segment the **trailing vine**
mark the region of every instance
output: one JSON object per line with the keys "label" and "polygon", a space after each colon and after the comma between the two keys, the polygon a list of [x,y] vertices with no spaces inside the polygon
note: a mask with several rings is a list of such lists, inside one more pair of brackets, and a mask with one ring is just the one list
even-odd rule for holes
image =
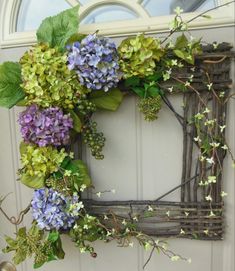
{"label": "trailing vine", "polygon": [[[133,246],[133,237],[137,240],[141,246],[150,251],[150,255],[144,266],[148,263],[155,250],[161,252],[172,260],[190,260],[170,250],[166,241],[154,238],[138,229],[138,221],[145,217],[154,217],[156,209],[153,205],[161,198],[151,202],[137,215],[131,210],[128,218],[110,210],[100,215],[90,214],[89,203],[81,197],[84,191],[93,187],[86,165],[82,160],[74,159],[74,153],[68,150],[70,145],[76,143],[80,136],[95,158],[100,160],[104,158],[102,151],[105,146],[105,136],[98,128],[92,117],[97,110],[117,111],[125,95],[135,95],[139,98],[138,107],[147,122],[156,120],[163,104],[171,110],[183,129],[185,143],[191,153],[195,145],[198,149],[196,171],[193,177],[191,173],[192,157],[188,160],[187,151],[183,155],[182,185],[189,190],[188,183],[195,179],[203,190],[203,202],[209,203],[209,209],[204,210],[208,218],[220,215],[214,211],[213,205],[223,198],[227,192],[215,190],[214,184],[222,178],[223,159],[228,152],[234,164],[234,158],[225,138],[225,116],[226,104],[232,96],[221,89],[215,89],[208,70],[198,71],[194,58],[202,53],[202,41],[192,37],[188,29],[188,23],[200,16],[208,16],[202,13],[186,23],[182,20],[181,11],[178,7],[168,36],[162,40],[142,34],[124,39],[118,47],[110,39],[99,36],[97,32],[86,36],[77,32],[79,24],[78,15],[78,6],[43,21],[37,32],[37,43],[24,54],[18,63],[5,61],[0,67],[0,105],[7,108],[14,106],[27,106],[19,115],[20,130],[23,140],[20,146],[21,161],[22,167],[18,173],[21,182],[34,190],[31,202],[27,208],[21,212],[17,218],[8,216],[1,206],[5,198],[0,199],[0,211],[13,225],[20,225],[25,215],[31,210],[33,218],[32,226],[28,230],[24,227],[17,230],[15,239],[6,235],[7,245],[3,252],[14,252],[13,260],[16,265],[30,257],[34,257],[34,268],[38,268],[46,262],[65,258],[60,236],[67,233],[81,252],[89,252],[93,258],[97,256],[93,244],[97,239],[106,242],[114,240],[122,247]],[[184,115],[178,114],[168,98],[168,94],[181,92],[184,96]],[[188,67],[189,73],[187,78],[182,78],[176,74],[182,67]],[[204,86],[198,85],[194,74],[204,72]],[[220,60],[206,60],[208,64],[218,63],[227,57],[223,55]],[[187,235],[187,224],[180,229],[179,235]],[[199,101],[190,108],[188,96],[190,92],[191,101]],[[172,35],[176,32],[181,32],[173,42]],[[210,235],[209,231],[205,228],[203,234]],[[183,191],[180,198],[185,201],[185,195]],[[171,214],[169,209],[166,214],[170,220]],[[192,115],[191,120],[187,118],[189,111]],[[102,191],[95,194],[100,198]],[[185,165],[189,161],[189,171]],[[213,44],[216,53],[217,44]],[[199,88],[206,88],[206,93]]]}

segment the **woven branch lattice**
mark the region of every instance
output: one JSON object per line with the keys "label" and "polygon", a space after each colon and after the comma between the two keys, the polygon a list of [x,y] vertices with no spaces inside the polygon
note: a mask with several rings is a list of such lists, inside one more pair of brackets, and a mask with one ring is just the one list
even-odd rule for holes
{"label": "woven branch lattice", "polygon": [[[204,167],[193,158],[199,153],[198,144],[193,140],[197,135],[196,127],[190,120],[202,108],[206,106],[211,108],[212,118],[216,119],[218,123],[214,132],[215,138],[219,133],[219,126],[226,122],[226,116],[227,100],[231,86],[230,71],[232,53],[230,51],[231,47],[227,42],[219,45],[218,50],[212,50],[211,44],[203,48],[204,53],[196,58],[196,67],[193,73],[193,82],[191,85],[192,90],[188,89],[183,95],[184,107],[184,112],[182,117],[177,113],[166,97],[164,101],[169,108],[175,115],[183,130],[183,143],[182,174],[181,183],[157,199],[152,201],[145,200],[127,201],[102,201],[86,200],[85,203],[89,212],[101,219],[105,216],[115,216],[128,221],[138,218],[138,229],[147,234],[155,236],[176,236],[186,238],[194,238],[204,240],[219,240],[223,238],[224,227],[223,206],[221,195],[223,180],[222,168],[225,155],[222,149],[218,150],[215,162],[211,167]],[[177,81],[168,82],[162,87],[167,90],[169,86],[175,85],[178,81],[183,82],[192,74],[191,66],[182,69],[174,71]],[[181,199],[177,202],[167,202],[161,200],[167,195],[176,190],[181,188]],[[223,99],[224,103],[219,102],[216,98],[217,94],[209,91],[204,83],[209,78],[213,86],[214,92],[224,90],[225,94]],[[200,185],[200,180],[205,179],[210,175],[217,175],[217,182],[208,187]],[[213,197],[213,203],[206,201],[205,198],[208,192],[207,189],[211,189],[210,193]],[[103,222],[114,228],[115,220],[103,220]],[[193,90],[200,91],[200,97]]]}

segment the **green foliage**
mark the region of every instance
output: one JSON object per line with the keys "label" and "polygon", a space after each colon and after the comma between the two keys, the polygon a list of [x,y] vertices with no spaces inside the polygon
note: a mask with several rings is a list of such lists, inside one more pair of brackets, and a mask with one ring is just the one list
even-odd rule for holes
{"label": "green foliage", "polygon": [[185,35],[186,34],[183,34],[177,38],[173,51],[175,55],[179,58],[184,60],[185,61],[190,64],[194,64],[195,58],[194,60],[194,56],[197,54],[200,54],[202,51],[200,43],[200,40],[190,41],[189,41]]}
{"label": "green foliage", "polygon": [[119,89],[115,88],[108,91],[109,92],[100,91],[92,92],[90,95],[89,100],[96,105],[97,108],[102,109],[113,111],[116,111],[120,105],[123,99],[123,95],[121,91]]}
{"label": "green foliage", "polygon": [[21,155],[22,169],[19,171],[21,182],[30,187],[35,189],[43,187],[45,179],[49,177],[51,173],[58,171],[59,166],[63,161],[67,154],[63,148],[59,151],[51,146],[45,147],[38,147],[34,145],[28,145],[21,142],[20,152],[21,150]]}
{"label": "green foliage", "polygon": [[160,41],[151,37],[146,37],[142,34],[132,38],[128,38],[122,41],[118,49],[120,60],[119,62],[121,70],[123,73],[124,78],[128,78],[134,76],[145,77],[149,75],[153,74],[157,64],[160,60],[164,53],[163,49],[160,45]]}
{"label": "green foliage", "polygon": [[16,234],[16,238],[14,239],[10,237],[6,236],[5,238],[7,245],[3,252],[6,253],[13,251],[15,252],[13,259],[13,261],[16,265],[21,263],[28,257],[34,256],[34,268],[38,268],[42,266],[46,262],[53,260],[62,259],[64,258],[64,253],[61,244],[60,236],[58,232],[50,232],[47,238],[44,238],[44,232],[37,227],[34,223],[27,233],[25,226],[19,229]]}
{"label": "green foliage", "polygon": [[125,85],[128,89],[129,88],[140,97],[143,98],[147,98],[151,97],[153,98],[159,95],[160,93],[161,95],[163,94],[157,84],[159,80],[160,80],[162,76],[160,72],[159,72],[151,75],[140,80],[140,78],[135,76],[129,78],[125,80]]}
{"label": "green foliage", "polygon": [[0,66],[0,106],[10,108],[16,104],[23,99],[25,95],[24,92],[21,87],[22,80],[21,77],[21,68],[19,64],[19,63],[10,62],[6,62],[1,65]]}
{"label": "green foliage", "polygon": [[78,13],[79,6],[77,4],[77,6],[70,9],[64,11],[55,16],[49,17],[43,20],[37,32],[37,39],[39,43],[48,43],[50,47],[58,47],[62,52],[65,48],[65,46],[70,37],[77,33],[79,24]]}
{"label": "green foliage", "polygon": [[70,110],[67,111],[69,112],[71,117],[73,120],[73,129],[77,132],[79,133],[80,131],[81,133],[82,123],[79,117],[75,112],[76,111]]}
{"label": "green foliage", "polygon": [[67,109],[73,109],[79,97],[85,90],[79,83],[76,75],[69,71],[67,64],[67,55],[59,52],[57,48],[50,48],[45,44],[38,44],[24,54],[20,61],[22,68],[22,74],[23,82],[22,86],[26,94],[26,101],[27,105],[35,103],[41,107],[58,106]]}

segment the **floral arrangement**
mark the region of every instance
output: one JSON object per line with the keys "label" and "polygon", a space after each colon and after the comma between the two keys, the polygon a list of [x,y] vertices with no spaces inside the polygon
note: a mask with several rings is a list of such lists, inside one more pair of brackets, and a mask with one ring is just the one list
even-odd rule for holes
{"label": "floral arrangement", "polygon": [[[139,231],[135,224],[135,220],[128,222],[117,217],[113,214],[105,215],[103,219],[89,214],[81,196],[84,190],[93,188],[86,166],[82,160],[74,159],[68,147],[81,134],[84,142],[90,149],[93,156],[97,159],[104,159],[102,152],[105,142],[104,133],[97,131],[97,123],[92,120],[92,114],[99,110],[117,110],[125,94],[136,94],[139,98],[138,106],[147,121],[156,120],[166,93],[174,91],[173,87],[165,88],[161,87],[163,83],[171,79],[174,68],[183,67],[186,63],[194,67],[194,56],[201,53],[201,41],[187,37],[187,25],[182,20],[178,8],[169,37],[163,40],[151,37],[147,37],[142,34],[124,39],[118,47],[109,39],[101,37],[96,33],[85,36],[77,33],[78,25],[78,7],[64,11],[57,16],[46,18],[37,31],[37,43],[23,55],[19,63],[5,62],[0,67],[0,105],[9,108],[15,105],[22,105],[27,107],[19,116],[19,124],[23,140],[20,147],[22,168],[18,172],[21,182],[34,190],[31,202],[23,215],[31,209],[33,219],[32,226],[27,231],[25,227],[19,229],[15,238],[6,237],[7,245],[3,252],[14,252],[13,262],[18,265],[28,257],[34,257],[34,267],[37,268],[50,261],[64,258],[60,234],[68,234],[81,252],[89,252],[91,256],[97,257],[92,242],[96,240],[110,241],[115,239],[121,246],[133,246],[132,238],[136,238],[142,246],[162,252],[173,260],[184,259],[183,257],[169,250],[165,241],[157,240]],[[227,146],[212,136],[212,143],[202,144],[203,136],[201,132],[202,121],[206,119],[208,129],[216,124],[209,117],[209,111],[204,108],[203,112],[199,112],[195,115],[198,131],[197,141],[202,151],[201,159],[213,164],[213,155],[220,144],[226,153]],[[178,89],[184,90],[191,87],[192,77],[186,81],[178,83]],[[107,226],[103,220],[116,219],[119,226],[115,228]],[[203,181],[201,185],[209,187],[216,177],[211,176],[208,182]],[[173,43],[170,36],[178,31],[182,32]],[[214,88],[208,81],[208,91]],[[210,192],[207,196],[208,201],[212,200]],[[152,211],[150,205],[147,213]],[[20,224],[21,220],[14,224]]]}

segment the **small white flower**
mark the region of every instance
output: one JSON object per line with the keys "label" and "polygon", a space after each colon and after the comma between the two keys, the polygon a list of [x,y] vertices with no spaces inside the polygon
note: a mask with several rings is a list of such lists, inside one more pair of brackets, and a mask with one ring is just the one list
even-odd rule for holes
{"label": "small white flower", "polygon": [[205,114],[206,113],[210,113],[210,111],[207,107],[203,112]]}
{"label": "small white flower", "polygon": [[172,59],[171,62],[172,67],[173,66],[177,66],[178,64],[178,63],[177,59]]}
{"label": "small white flower", "polygon": [[138,220],[139,219],[135,216],[134,218],[133,216],[133,220],[137,222]]}
{"label": "small white flower", "polygon": [[166,214],[169,218],[170,215],[170,213],[169,209],[166,213]]}
{"label": "small white flower", "polygon": [[215,42],[211,45],[213,45],[213,49],[217,49],[218,47],[218,43]]}
{"label": "small white flower", "polygon": [[168,87],[168,89],[170,93],[173,92],[173,85],[172,87]]}
{"label": "small white flower", "polygon": [[180,68],[184,67],[184,65],[181,61],[180,63],[179,61],[178,66]]}
{"label": "small white flower", "polygon": [[213,83],[211,83],[207,84],[208,91],[209,90],[211,90],[213,85]]}
{"label": "small white flower", "polygon": [[195,71],[195,67],[190,68],[191,71],[194,72]]}
{"label": "small white flower", "polygon": [[221,197],[224,197],[228,195],[229,194],[223,191],[221,191]]}
{"label": "small white flower", "polygon": [[222,98],[224,97],[225,93],[225,91],[224,93],[223,91],[219,93],[219,97]]}
{"label": "small white flower", "polygon": [[200,113],[198,113],[194,116],[196,119],[200,120],[205,116],[199,112]]}
{"label": "small white flower", "polygon": [[80,188],[80,191],[82,192],[88,187],[84,184],[82,184]]}
{"label": "small white flower", "polygon": [[113,189],[110,191],[114,194],[117,192],[115,191],[117,190]]}
{"label": "small white flower", "polygon": [[108,220],[108,216],[106,215],[104,215],[104,220]]}
{"label": "small white flower", "polygon": [[174,10],[174,12],[177,14],[175,15],[179,15],[185,10],[181,9],[178,5]]}
{"label": "small white flower", "polygon": [[134,243],[133,242],[129,242],[129,247],[133,247],[134,245]]}
{"label": "small white flower", "polygon": [[221,148],[225,150],[228,150],[228,146],[227,145],[223,145]]}
{"label": "small white flower", "polygon": [[71,176],[72,172],[71,170],[65,170],[64,175],[65,176],[69,176],[67,177]]}
{"label": "small white flower", "polygon": [[185,212],[187,211],[184,212],[186,217],[190,216],[189,215],[189,212]]}
{"label": "small white flower", "polygon": [[112,235],[113,234],[109,231],[108,230],[106,235],[107,237]]}
{"label": "small white flower", "polygon": [[208,176],[208,183],[216,183],[216,176]]}
{"label": "small white flower", "polygon": [[190,259],[189,257],[187,261],[190,265],[192,262],[191,257]]}
{"label": "small white flower", "polygon": [[128,233],[130,232],[130,229],[128,228],[126,228],[125,232]]}
{"label": "small white flower", "polygon": [[171,260],[173,261],[177,261],[181,258],[177,255],[175,255],[171,257]]}
{"label": "small white flower", "polygon": [[74,158],[74,154],[75,153],[71,152],[70,151],[69,156],[72,160]]}
{"label": "small white flower", "polygon": [[209,144],[211,145],[211,146],[215,148],[219,147],[220,143],[217,142],[213,142]]}
{"label": "small white flower", "polygon": [[151,212],[153,211],[153,208],[150,206],[148,206],[148,211]]}
{"label": "small white flower", "polygon": [[214,211],[210,211],[210,215],[208,216],[213,217],[216,215],[212,212]]}
{"label": "small white flower", "polygon": [[199,159],[201,162],[205,161],[206,157],[204,156],[200,156]]}
{"label": "small white flower", "polygon": [[208,235],[209,231],[208,229],[204,230],[203,229],[203,233],[207,235]]}
{"label": "small white flower", "polygon": [[86,223],[83,227],[83,229],[84,229],[88,230],[89,228],[87,224]]}
{"label": "small white flower", "polygon": [[214,164],[215,163],[213,157],[209,158],[206,158],[206,161],[210,164]]}
{"label": "small white flower", "polygon": [[197,142],[201,142],[201,140],[199,136],[195,137],[194,136],[194,141]]}
{"label": "small white flower", "polygon": [[211,195],[209,195],[204,198],[208,201],[212,201],[212,199]]}
{"label": "small white flower", "polygon": [[81,253],[85,253],[86,252],[86,248],[82,247],[81,246],[80,251]]}
{"label": "small white flower", "polygon": [[185,233],[185,232],[182,228],[180,231],[181,236],[182,235],[186,234]]}
{"label": "small white flower", "polygon": [[96,194],[98,198],[99,197],[100,199],[101,195],[101,192],[97,192]]}
{"label": "small white flower", "polygon": [[220,128],[220,132],[222,133],[226,127],[226,125],[222,125],[224,126],[219,126]]}
{"label": "small white flower", "polygon": [[189,81],[186,81],[184,85],[186,86],[184,87],[187,87],[191,85]]}
{"label": "small white flower", "polygon": [[124,225],[127,225],[127,223],[125,219],[122,221],[123,226]]}

